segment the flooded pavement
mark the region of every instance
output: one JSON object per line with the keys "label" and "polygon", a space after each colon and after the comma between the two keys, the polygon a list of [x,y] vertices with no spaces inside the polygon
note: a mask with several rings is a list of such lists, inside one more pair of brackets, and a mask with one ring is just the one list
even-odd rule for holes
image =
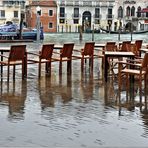
{"label": "flooded pavement", "polygon": [[[147,147],[148,143],[148,123],[147,94],[143,92],[139,97],[138,81],[135,82],[134,94],[126,94],[125,87],[123,87],[122,91],[118,93],[118,84],[117,79],[110,79],[106,87],[102,77],[101,64],[100,60],[95,59],[93,73],[86,64],[83,74],[81,71],[80,64],[80,60],[74,60],[72,64],[72,73],[67,75],[66,63],[63,63],[63,71],[61,76],[59,75],[58,66],[59,66],[56,62],[52,63],[51,77],[45,75],[45,71],[42,69],[42,77],[38,79],[38,69],[37,65],[28,65],[28,78],[25,80],[21,80],[20,74],[18,69],[15,71],[17,72],[15,82],[10,77],[10,83],[7,82],[6,75],[1,79],[0,88],[0,147],[42,147],[46,146],[51,147],[141,147]],[[36,50],[40,47],[41,43],[39,45],[35,43],[27,43],[28,50]],[[6,71],[4,71],[5,75]]]}

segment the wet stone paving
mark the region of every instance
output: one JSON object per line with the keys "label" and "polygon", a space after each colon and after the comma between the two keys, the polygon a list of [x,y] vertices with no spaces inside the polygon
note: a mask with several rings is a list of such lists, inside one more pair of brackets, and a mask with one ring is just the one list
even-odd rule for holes
{"label": "wet stone paving", "polygon": [[[138,147],[140,148],[148,146],[148,113],[147,102],[148,90],[139,94],[138,82],[136,80],[135,83],[134,92],[126,93],[125,85],[123,80],[124,85],[120,93],[118,89],[118,79],[110,77],[108,83],[105,85],[103,75],[101,64],[101,60],[96,58],[94,61],[94,66],[93,71],[91,71],[87,62],[82,73],[80,60],[76,60],[72,61],[72,74],[67,73],[66,63],[63,63],[62,75],[59,75],[59,66],[57,62],[52,63],[51,76],[45,74],[45,70],[43,68],[42,71],[41,78],[38,78],[38,64],[30,64],[28,67],[28,79],[22,80],[20,76],[21,75],[19,66],[16,70],[16,78],[14,82],[11,76],[10,78],[10,82],[7,82],[7,70],[4,68],[4,74],[0,82],[0,147],[80,147]],[[31,43],[27,45],[29,50],[40,49],[41,44]]]}

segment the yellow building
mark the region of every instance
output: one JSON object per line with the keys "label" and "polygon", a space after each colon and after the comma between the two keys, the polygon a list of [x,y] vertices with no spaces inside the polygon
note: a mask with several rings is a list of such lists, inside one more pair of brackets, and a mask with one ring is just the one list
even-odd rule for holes
{"label": "yellow building", "polygon": [[0,3],[0,25],[3,24],[4,24],[8,21],[10,21],[16,24],[19,24],[20,22],[21,14],[25,12],[25,0],[16,1],[8,0],[1,0]]}

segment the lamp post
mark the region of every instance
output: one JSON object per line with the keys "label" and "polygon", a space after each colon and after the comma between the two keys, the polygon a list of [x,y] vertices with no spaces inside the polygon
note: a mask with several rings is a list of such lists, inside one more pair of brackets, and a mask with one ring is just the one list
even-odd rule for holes
{"label": "lamp post", "polygon": [[37,15],[36,18],[37,18],[36,22],[37,36],[36,40],[39,41],[40,39],[40,15],[41,9],[38,5],[36,8]]}

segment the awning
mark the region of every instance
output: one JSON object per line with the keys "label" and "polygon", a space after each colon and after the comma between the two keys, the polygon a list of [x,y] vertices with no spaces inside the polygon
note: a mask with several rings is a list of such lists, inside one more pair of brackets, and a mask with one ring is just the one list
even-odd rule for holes
{"label": "awning", "polygon": [[144,8],[140,11],[137,12],[144,13],[148,13],[148,8]]}

